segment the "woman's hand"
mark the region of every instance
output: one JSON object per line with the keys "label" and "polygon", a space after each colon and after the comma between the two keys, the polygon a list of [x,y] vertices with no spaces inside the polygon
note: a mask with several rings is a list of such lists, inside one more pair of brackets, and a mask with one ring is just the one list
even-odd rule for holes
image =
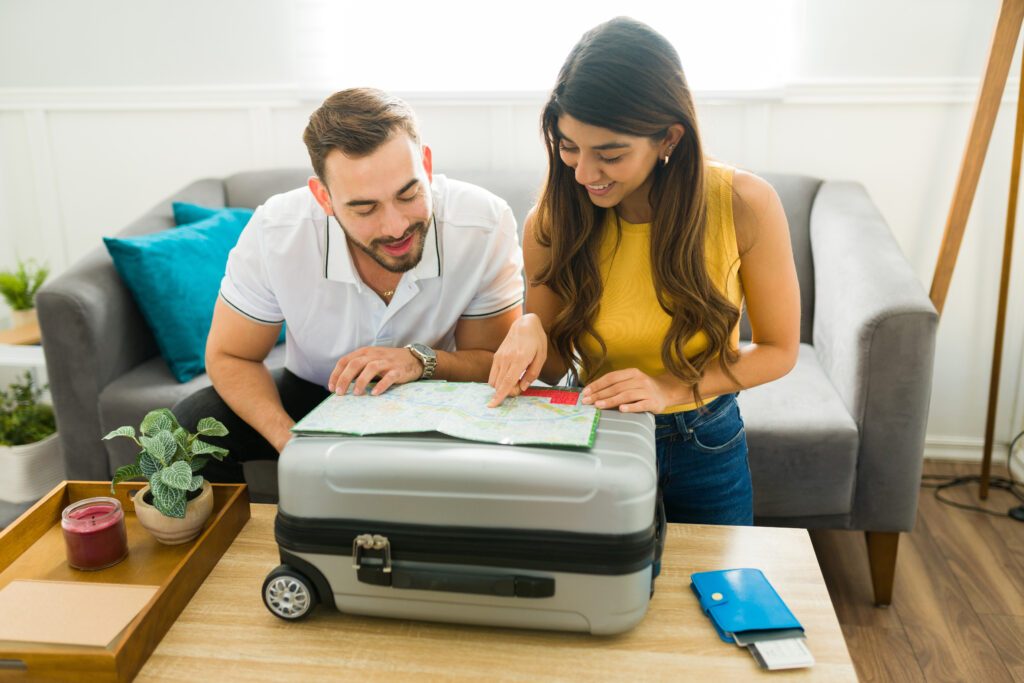
{"label": "woman's hand", "polygon": [[599,409],[617,408],[622,412],[641,412],[660,413],[670,406],[687,402],[685,395],[690,393],[677,378],[667,373],[653,378],[634,367],[605,374],[585,387],[582,394],[582,404],[593,404]]}
{"label": "woman's hand", "polygon": [[514,323],[494,356],[488,383],[495,388],[495,393],[487,407],[496,407],[508,396],[516,396],[527,388],[539,377],[547,357],[548,340],[540,320],[536,314],[527,314]]}

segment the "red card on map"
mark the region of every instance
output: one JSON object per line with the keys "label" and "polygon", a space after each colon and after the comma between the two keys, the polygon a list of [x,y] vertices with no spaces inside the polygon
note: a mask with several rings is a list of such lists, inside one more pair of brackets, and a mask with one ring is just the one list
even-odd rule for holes
{"label": "red card on map", "polygon": [[548,398],[552,404],[569,405],[573,405],[577,404],[579,396],[579,392],[569,390],[557,389],[549,389],[531,387],[522,392],[521,396],[528,396],[544,398]]}

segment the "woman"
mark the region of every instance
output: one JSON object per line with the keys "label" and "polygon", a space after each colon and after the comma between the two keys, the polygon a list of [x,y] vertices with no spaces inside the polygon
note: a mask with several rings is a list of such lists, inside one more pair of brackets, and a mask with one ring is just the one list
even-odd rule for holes
{"label": "woman", "polygon": [[[655,413],[659,480],[669,521],[732,524],[752,524],[752,497],[745,436],[735,392],[782,377],[795,365],[799,342],[799,296],[786,219],[777,195],[763,179],[704,158],[693,103],[676,50],[649,26],[628,18],[617,18],[590,30],[570,52],[541,117],[550,166],[543,194],[525,223],[524,252],[527,275],[527,314],[513,326],[494,358],[489,381],[496,391],[491,406],[527,388],[537,377],[554,384],[568,372],[585,384],[581,401],[603,409]],[[752,344],[738,348],[738,322],[745,298],[752,331]]]}

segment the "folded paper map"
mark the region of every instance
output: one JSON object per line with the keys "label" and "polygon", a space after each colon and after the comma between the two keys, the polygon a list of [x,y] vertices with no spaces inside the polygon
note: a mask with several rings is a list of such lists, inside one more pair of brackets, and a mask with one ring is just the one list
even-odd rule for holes
{"label": "folded paper map", "polygon": [[379,396],[347,394],[343,396],[331,395],[292,428],[292,432],[301,435],[344,434],[362,435],[437,431],[456,438],[513,445],[533,444],[563,446],[592,447],[600,414],[594,407],[579,404],[577,389],[532,387],[518,397],[508,398],[497,408],[486,407],[495,390],[487,384],[437,381],[419,381],[392,387]]}

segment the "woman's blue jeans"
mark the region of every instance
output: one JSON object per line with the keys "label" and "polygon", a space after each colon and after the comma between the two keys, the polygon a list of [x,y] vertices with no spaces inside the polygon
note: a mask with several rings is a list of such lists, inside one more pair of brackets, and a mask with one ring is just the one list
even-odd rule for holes
{"label": "woman's blue jeans", "polygon": [[670,414],[656,415],[656,448],[660,490],[663,496],[668,522],[678,522],[729,525],[753,525],[751,480],[747,457],[748,451],[744,427],[735,394],[726,394],[716,398],[702,408]]}

